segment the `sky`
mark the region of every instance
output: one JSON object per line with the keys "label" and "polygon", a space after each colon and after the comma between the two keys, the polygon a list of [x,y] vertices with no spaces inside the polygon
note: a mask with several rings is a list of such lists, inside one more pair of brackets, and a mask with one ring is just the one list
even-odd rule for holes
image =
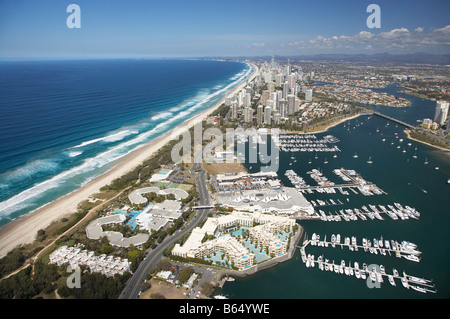
{"label": "sky", "polygon": [[[347,0],[343,1],[333,0],[308,1],[298,0],[146,0],[0,0],[0,59],[81,58],[120,58],[215,57],[325,54],[336,53],[350,54],[355,53],[369,54],[386,52],[397,54],[420,52],[450,54],[450,1],[446,0],[394,0]],[[369,28],[366,21],[372,13],[366,11],[369,4],[377,4],[380,9],[380,28]],[[71,3],[80,7],[80,28],[69,28],[66,21],[72,12],[67,12],[67,8]]]}

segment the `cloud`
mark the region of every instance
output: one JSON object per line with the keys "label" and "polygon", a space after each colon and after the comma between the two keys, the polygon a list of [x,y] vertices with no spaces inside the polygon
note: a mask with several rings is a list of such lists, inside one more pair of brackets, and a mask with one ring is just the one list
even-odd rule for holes
{"label": "cloud", "polygon": [[448,52],[450,47],[450,25],[444,27],[432,30],[426,34],[423,27],[418,27],[411,31],[403,27],[379,33],[378,34],[367,31],[362,31],[354,35],[336,35],[329,37],[325,37],[321,35],[307,41],[292,41],[287,43],[288,47],[310,51],[332,53],[338,53],[337,50],[341,49],[343,53],[347,49],[360,52],[370,51],[371,52],[377,51],[381,52],[393,50],[398,51],[418,50],[425,51],[435,51]]}
{"label": "cloud", "polygon": [[261,48],[265,46],[265,43],[253,43],[252,46],[257,48]]}

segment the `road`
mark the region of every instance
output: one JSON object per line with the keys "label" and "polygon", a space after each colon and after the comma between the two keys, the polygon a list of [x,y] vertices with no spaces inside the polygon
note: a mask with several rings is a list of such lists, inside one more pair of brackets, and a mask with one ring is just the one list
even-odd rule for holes
{"label": "road", "polygon": [[[199,223],[206,219],[211,210],[212,209],[205,209],[203,210],[199,210],[191,221],[180,230],[176,232],[172,235],[166,238],[154,249],[149,251],[148,255],[145,258],[140,264],[129,281],[119,297],[119,299],[137,299],[139,295],[146,276],[153,267],[161,260],[163,252],[181,238],[192,231]],[[199,195],[199,205],[209,205],[209,195],[205,179],[206,171],[202,168],[201,163],[202,150],[195,155],[194,164],[190,172],[194,177]]]}

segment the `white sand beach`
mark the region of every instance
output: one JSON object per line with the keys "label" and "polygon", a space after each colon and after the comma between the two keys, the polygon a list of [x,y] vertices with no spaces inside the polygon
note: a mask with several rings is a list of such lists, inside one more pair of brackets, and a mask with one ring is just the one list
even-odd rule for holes
{"label": "white sand beach", "polygon": [[[4,256],[11,250],[17,246],[33,242],[36,236],[38,230],[47,228],[52,222],[60,219],[65,216],[75,213],[79,203],[87,199],[92,195],[99,192],[100,188],[111,183],[115,179],[125,174],[139,165],[172,139],[191,127],[196,123],[204,119],[221,105],[225,101],[225,97],[212,107],[191,119],[186,121],[177,127],[157,138],[134,152],[129,154],[115,167],[106,173],[98,177],[87,184],[83,187],[35,211],[15,220],[0,228],[0,258]],[[225,95],[228,96],[234,94],[247,85],[245,80]],[[251,81],[256,75],[258,71],[257,65],[252,65],[254,69],[247,81]]]}

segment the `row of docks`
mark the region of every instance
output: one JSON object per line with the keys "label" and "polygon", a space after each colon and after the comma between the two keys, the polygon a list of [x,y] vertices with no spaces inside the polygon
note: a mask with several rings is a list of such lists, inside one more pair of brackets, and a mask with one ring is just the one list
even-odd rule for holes
{"label": "row of docks", "polygon": [[360,269],[358,262],[351,262],[347,265],[343,259],[339,264],[333,260],[331,261],[322,255],[315,259],[315,256],[310,254],[306,255],[304,248],[300,248],[302,260],[308,268],[314,268],[317,263],[319,270],[334,272],[338,274],[344,274],[348,276],[353,276],[358,279],[369,280],[374,284],[380,284],[384,282],[383,277],[387,277],[390,284],[395,287],[396,285],[395,279],[399,279],[405,288],[410,289],[423,293],[436,293],[437,291],[434,284],[432,284],[432,280],[430,280],[406,274],[403,270],[403,276],[401,276],[396,269],[393,269],[393,274],[387,274],[383,265],[368,265],[365,262]]}
{"label": "row of docks", "polygon": [[386,277],[391,285],[395,287],[396,283],[395,279],[400,280],[403,286],[407,289],[411,289],[423,293],[436,293],[437,291],[434,284],[430,280],[406,274],[404,270],[402,277],[394,267],[392,275],[387,273],[384,265],[376,265],[372,264],[368,266],[365,262],[360,266],[358,262],[351,262],[347,265],[343,259],[340,263],[336,263],[335,260],[330,261],[330,260],[321,255],[315,260],[315,256],[310,254],[306,255],[305,248],[309,242],[307,239],[304,244],[300,249],[302,262],[306,265],[307,268],[314,268],[316,264],[320,270],[323,271],[335,272],[337,274],[344,274],[348,276],[353,276],[358,279],[367,280],[367,285],[369,280],[373,286],[381,285]]}
{"label": "row of docks", "polygon": [[286,146],[281,146],[280,149],[285,152],[340,152],[341,150],[336,146],[334,146],[330,147],[324,144],[297,144],[299,145],[291,146],[292,147]]}
{"label": "row of docks", "polygon": [[347,209],[335,210],[333,215],[333,212],[326,213],[322,210],[319,210],[319,212],[315,212],[315,215],[319,217],[323,221],[355,221],[359,219],[365,221],[369,219],[372,220],[376,219],[380,220],[384,220],[383,216],[387,216],[393,220],[404,220],[413,219],[418,220],[420,217],[420,213],[414,208],[407,206],[403,207],[400,203],[394,203],[394,205],[387,205],[388,209],[383,205],[378,205],[378,208],[376,205],[368,204],[369,208],[365,205],[360,209]]}
{"label": "row of docks", "polygon": [[329,143],[336,143],[340,141],[332,135],[328,135],[319,140],[316,135],[310,135],[288,134],[279,134],[274,141],[276,146],[283,151],[288,152],[339,152],[341,151],[336,145],[330,146]]}
{"label": "row of docks", "polygon": [[329,199],[329,201],[325,200],[315,200],[317,201],[311,200],[311,204],[315,207],[328,206],[343,205],[343,204],[338,198],[335,202],[333,199]]}
{"label": "row of docks", "polygon": [[386,193],[374,184],[366,181],[358,174],[353,170],[348,170],[341,168],[343,169],[335,169],[334,172],[344,180],[351,183],[341,184],[337,185],[326,177],[317,168],[307,172],[310,176],[318,185],[316,186],[309,186],[304,180],[291,170],[289,170],[289,175],[294,177],[287,177],[291,180],[301,181],[293,185],[303,194],[307,193],[311,195],[315,191],[319,193],[325,193],[334,194],[338,191],[344,195],[349,195],[349,192],[343,189],[348,189],[355,194],[361,193],[364,196],[381,195]]}
{"label": "row of docks", "polygon": [[[298,175],[295,171],[291,170],[286,170],[285,175],[290,181],[298,191],[304,194],[307,193],[311,194],[315,192],[322,193],[335,194],[337,189],[342,195],[349,195],[348,191],[344,190],[344,188],[349,188],[353,193],[357,194],[359,193],[352,188],[358,188],[358,185],[351,185],[347,184],[343,185],[335,185],[335,183],[329,181],[325,176],[324,178],[322,174],[318,169],[314,169],[307,173],[321,186],[312,186],[308,185],[304,179]],[[316,205],[313,202],[313,206],[325,206],[330,204]],[[363,194],[368,194],[364,191],[362,191]],[[336,205],[332,201],[331,205]]]}
{"label": "row of docks", "polygon": [[342,247],[340,248],[347,247],[351,251],[357,251],[360,249],[372,254],[389,255],[389,256],[394,255],[399,258],[404,258],[411,261],[419,262],[421,253],[417,248],[417,245],[407,241],[400,242],[393,240],[383,240],[383,238],[379,239],[374,238],[372,242],[370,239],[364,238],[362,240],[362,245],[358,244],[357,240],[355,236],[347,237],[341,242],[341,238],[340,234],[333,234],[328,242],[326,237],[322,240],[320,240],[320,235],[314,233],[309,241],[305,242],[305,246],[309,244],[313,246],[326,247]]}

